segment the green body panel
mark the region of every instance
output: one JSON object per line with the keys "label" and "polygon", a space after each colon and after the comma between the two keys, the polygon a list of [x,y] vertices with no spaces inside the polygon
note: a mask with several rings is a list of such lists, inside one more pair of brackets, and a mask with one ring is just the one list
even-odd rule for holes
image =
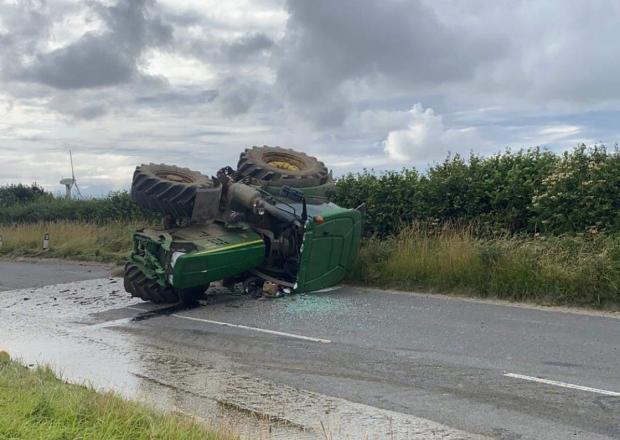
{"label": "green body panel", "polygon": [[[187,288],[206,285],[211,282],[242,273],[261,264],[265,257],[265,245],[263,239],[248,227],[229,229],[218,223],[206,225],[195,225],[166,232],[151,230],[146,230],[134,234],[134,251],[129,259],[139,266],[147,276],[157,280],[161,285],[170,284],[176,288]],[[138,249],[139,242],[143,243],[142,248]]]}
{"label": "green body panel", "polygon": [[[148,277],[154,279],[162,286],[171,285],[175,288],[182,289],[207,285],[212,282],[237,276],[254,269],[259,269],[266,260],[266,245],[261,235],[253,231],[248,223],[239,223],[232,226],[216,222],[208,225],[193,225],[171,230],[145,230],[134,233],[134,251],[130,258]],[[294,291],[299,293],[318,290],[332,286],[341,281],[350,270],[359,249],[362,229],[362,215],[358,210],[344,209],[330,202],[307,203],[308,218],[304,226],[299,263]],[[282,200],[280,207],[301,213],[303,208],[301,203]],[[316,221],[317,216],[324,218],[322,223]]]}
{"label": "green body panel", "polygon": [[318,213],[325,219],[322,224],[316,223],[312,217],[306,223],[296,287],[295,292],[306,292],[318,290],[332,286],[341,281],[350,270],[359,249],[360,243],[362,223],[362,217],[360,212],[336,207],[330,204],[330,208]]}
{"label": "green body panel", "polygon": [[220,226],[220,235],[213,227],[208,240],[197,241],[202,245],[202,249],[180,256],[175,262],[173,269],[172,285],[176,288],[184,288],[208,284],[208,283],[240,274],[261,264],[265,257],[265,244],[262,238],[251,230],[237,231],[232,234]]}

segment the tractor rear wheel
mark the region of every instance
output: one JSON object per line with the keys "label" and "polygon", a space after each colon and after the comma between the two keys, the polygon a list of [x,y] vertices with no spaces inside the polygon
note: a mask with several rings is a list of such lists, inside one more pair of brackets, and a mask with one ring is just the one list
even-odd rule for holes
{"label": "tractor rear wheel", "polygon": [[329,172],[326,166],[316,158],[294,150],[267,146],[259,147],[255,146],[244,151],[240,156],[236,172],[243,177],[251,177],[257,179],[262,185],[271,186],[311,187],[325,184],[329,179]]}
{"label": "tractor rear wheel", "polygon": [[154,303],[178,303],[180,299],[176,291],[170,286],[163,287],[154,280],[149,278],[141,271],[137,265],[127,262],[125,266],[124,277],[124,286],[126,291],[133,297],[138,297],[145,301],[150,301]]}
{"label": "tractor rear wheel", "polygon": [[213,181],[200,173],[189,169],[170,165],[150,163],[138,166],[134,173],[131,191],[131,196],[134,202],[146,209],[157,211],[175,218],[186,218],[191,217],[197,190],[203,188],[209,188],[213,186]]}

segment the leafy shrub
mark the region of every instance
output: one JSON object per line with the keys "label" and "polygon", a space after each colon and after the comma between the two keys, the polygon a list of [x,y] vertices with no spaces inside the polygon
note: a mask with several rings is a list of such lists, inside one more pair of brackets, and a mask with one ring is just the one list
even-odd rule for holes
{"label": "leafy shrub", "polygon": [[[603,146],[579,147],[559,155],[536,148],[514,152],[509,151],[486,157],[472,154],[467,160],[458,155],[450,156],[424,173],[411,169],[381,173],[366,170],[360,173],[346,175],[337,181],[334,201],[342,206],[353,208],[366,203],[365,232],[367,236],[388,237],[415,222],[429,227],[446,223],[475,225],[477,233],[483,236],[541,232],[547,235],[573,233],[620,232],[620,162],[620,152],[616,149],[609,151]],[[69,200],[54,197],[37,186],[14,185],[0,188],[0,224],[66,220],[102,223],[110,221],[130,222],[155,220],[157,215],[141,209],[132,202],[127,192],[114,192],[101,199]]]}
{"label": "leafy shrub", "polygon": [[341,205],[354,208],[363,203],[366,204],[365,228],[369,235],[377,234],[383,236],[395,233],[402,227],[411,223],[416,217],[416,213],[421,211],[417,205],[421,200],[417,193],[420,185],[420,176],[416,170],[404,170],[400,172],[390,172],[378,175],[366,170],[360,174],[349,174],[338,180],[336,186],[335,202]]}
{"label": "leafy shrub", "polygon": [[44,197],[51,197],[49,194],[45,192],[43,188],[35,184],[29,186],[21,184],[16,185],[11,185],[0,187],[0,207],[2,208],[18,204],[28,203]]}
{"label": "leafy shrub", "polygon": [[126,191],[113,192],[103,198],[95,199],[70,199],[58,198],[46,193],[39,197],[20,203],[0,207],[0,224],[48,222],[53,221],[77,221],[98,223],[117,222],[155,221],[157,214],[142,209],[133,202]]}
{"label": "leafy shrub", "polygon": [[367,235],[387,236],[396,233],[413,222],[422,222],[429,225],[447,222],[476,225],[478,234],[487,235],[543,232],[548,234],[612,232],[620,231],[620,169],[620,152],[615,148],[611,153],[603,146],[579,147],[559,155],[536,148],[514,152],[508,151],[487,157],[472,155],[466,160],[459,155],[451,156],[422,175],[413,169],[378,174],[372,171],[346,175],[337,181],[334,201],[342,206],[354,207],[366,202],[365,231]]}
{"label": "leafy shrub", "polygon": [[552,171],[542,181],[532,200],[532,210],[535,214],[537,226],[541,231],[555,233],[578,232],[618,231],[620,223],[620,155],[617,149],[611,154],[603,147],[597,146],[590,148],[582,146],[563,154]]}

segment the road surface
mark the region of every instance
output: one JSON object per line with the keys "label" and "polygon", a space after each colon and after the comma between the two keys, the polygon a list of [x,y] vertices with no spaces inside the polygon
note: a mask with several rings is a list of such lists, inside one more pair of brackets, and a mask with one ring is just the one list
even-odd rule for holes
{"label": "road surface", "polygon": [[[162,308],[127,297],[119,279],[101,278],[45,287],[0,292],[0,346],[29,362],[48,362],[60,369],[68,379],[114,389],[164,407],[183,410],[210,419],[222,419],[225,410],[236,412],[235,425],[248,414],[264,416],[277,425],[266,438],[324,438],[323,429],[334,438],[378,438],[620,439],[620,319],[610,314],[586,314],[482,302],[439,296],[410,294],[346,287],[320,293],[259,302],[234,293],[220,292],[195,309]],[[22,272],[24,263],[0,262],[0,279],[5,286],[15,285],[9,274]],[[54,272],[57,263],[27,265],[29,274]],[[87,278],[101,272],[81,273]],[[32,274],[33,286],[41,284]]]}
{"label": "road surface", "polygon": [[47,285],[105,277],[109,275],[110,271],[110,266],[82,262],[60,261],[55,261],[51,264],[43,260],[33,260],[14,262],[0,259],[0,291],[36,287],[41,287]]}

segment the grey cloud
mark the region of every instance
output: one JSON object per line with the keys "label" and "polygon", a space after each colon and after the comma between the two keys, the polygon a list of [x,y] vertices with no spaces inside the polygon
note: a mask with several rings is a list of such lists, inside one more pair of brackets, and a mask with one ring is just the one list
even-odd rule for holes
{"label": "grey cloud", "polygon": [[84,120],[86,121],[93,120],[111,112],[114,107],[111,97],[106,94],[100,94],[95,91],[89,91],[87,90],[82,93],[76,93],[73,91],[64,92],[60,91],[52,96],[47,105],[49,109],[62,115],[71,120]]}
{"label": "grey cloud", "polygon": [[185,53],[211,64],[240,63],[246,63],[257,60],[255,59],[261,56],[268,55],[275,44],[272,39],[262,33],[248,33],[231,40],[214,37],[207,34],[199,38],[183,36],[177,38],[176,47]]}
{"label": "grey cloud", "polygon": [[180,11],[172,10],[164,7],[162,10],[162,15],[165,21],[175,26],[186,27],[194,26],[199,25],[204,25],[204,23],[207,19],[202,15],[190,10],[184,10]]}
{"label": "grey cloud", "polygon": [[502,42],[460,32],[457,27],[449,27],[439,20],[435,13],[420,1],[387,0],[379,2],[372,0],[320,0],[309,2],[302,0],[288,0],[288,9],[290,14],[285,37],[283,41],[278,76],[278,84],[289,103],[302,114],[312,116],[320,122],[331,122],[336,125],[342,122],[347,113],[344,86],[353,82],[386,82],[395,87],[419,90],[425,86],[460,81],[472,77],[481,64],[501,57]]}
{"label": "grey cloud", "polygon": [[210,103],[218,97],[218,90],[209,90],[199,91],[191,90],[189,91],[173,91],[145,96],[140,96],[134,100],[138,104],[153,107],[177,105],[198,105]]}
{"label": "grey cloud", "polygon": [[100,104],[88,104],[80,109],[79,118],[87,120],[92,120],[106,114],[109,110],[107,106]]}
{"label": "grey cloud", "polygon": [[467,33],[485,32],[488,39],[498,38],[509,43],[504,47],[505,55],[497,62],[478,70],[473,81],[466,81],[458,85],[457,89],[448,91],[453,99],[459,95],[470,105],[498,105],[540,110],[555,105],[560,105],[573,111],[581,109],[610,105],[617,107],[620,97],[620,47],[616,42],[617,26],[620,19],[620,4],[615,0],[566,1],[558,0],[539,2],[500,0],[492,2],[481,0],[471,0],[467,2],[454,2],[450,0],[426,0],[443,21],[449,23],[467,23]]}
{"label": "grey cloud", "polygon": [[116,5],[106,6],[99,3],[89,2],[90,6],[107,25],[107,30],[101,33],[89,33],[70,45],[49,52],[37,54],[33,62],[23,68],[19,75],[19,79],[37,82],[61,89],[73,89],[101,87],[130,82],[140,77],[138,70],[141,55],[148,48],[163,45],[170,41],[172,34],[172,28],[162,22],[159,18],[151,16],[151,8],[154,3],[148,0],[120,0]]}
{"label": "grey cloud", "polygon": [[[177,108],[181,106],[200,106],[217,100],[216,111],[229,117],[246,113],[252,106],[258,94],[256,80],[232,79],[227,76],[231,74],[221,67],[229,64],[242,65],[267,54],[275,43],[261,32],[249,32],[234,38],[184,38],[184,24],[208,26],[209,20],[195,14],[185,13],[172,15],[153,0],[119,0],[111,5],[98,1],[90,1],[78,4],[70,3],[59,9],[52,8],[43,0],[22,3],[13,7],[0,6],[2,25],[10,31],[0,34],[0,71],[6,81],[11,81],[11,95],[24,99],[39,98],[47,101],[47,108],[76,120],[90,120],[109,113],[121,113],[132,108]],[[172,53],[189,53],[218,67],[224,79],[215,79],[214,83],[221,91],[199,86],[178,89],[168,84],[166,79],[146,75],[139,69],[145,52],[149,48],[159,48]],[[96,32],[91,31],[70,44],[51,51],[43,50],[50,36],[51,26],[76,12],[83,12],[85,8],[101,20],[106,29]],[[182,36],[174,41],[175,31]]]}
{"label": "grey cloud", "polygon": [[218,99],[221,111],[226,116],[234,116],[247,113],[254,103],[258,94],[258,84],[248,81],[240,81],[233,78],[229,78],[220,83],[220,93]]}
{"label": "grey cloud", "polygon": [[173,114],[181,108],[188,108],[188,111],[201,110],[204,106],[213,102],[218,96],[218,91],[213,89],[196,88],[175,88],[164,82],[147,79],[146,84],[136,85],[128,84],[109,89],[57,90],[48,103],[48,109],[66,116],[73,120],[91,120],[107,114],[135,114],[140,111],[164,111]]}
{"label": "grey cloud", "polygon": [[84,37],[72,45],[38,56],[33,65],[24,70],[22,78],[28,80],[45,84],[59,89],[72,89],[100,87],[129,82],[136,75],[135,54],[120,52],[110,41],[106,41],[103,36],[90,34]]}
{"label": "grey cloud", "polygon": [[[430,156],[425,144],[467,153],[471,145],[482,154],[507,145],[528,147],[579,126],[579,133],[550,143],[556,149],[582,138],[617,142],[620,95],[620,47],[615,43],[620,9],[618,0],[549,1],[479,0],[286,0],[273,0],[243,1],[249,10],[240,11],[237,2],[219,2],[217,10],[207,10],[206,1],[182,2],[155,0],[0,0],[0,110],[5,160],[73,144],[93,154],[89,160],[99,167],[99,153],[124,156],[129,164],[141,161],[182,161],[186,164],[234,163],[240,146],[258,143],[295,146],[320,156],[341,171],[366,167],[395,167],[391,157],[409,156],[424,165]],[[55,36],[79,38],[60,48],[53,32],[92,17],[103,29],[79,37],[63,29]],[[40,172],[52,186],[58,183],[55,171],[42,166]],[[34,176],[30,159],[22,159],[22,176]],[[416,101],[435,112],[409,111]],[[602,110],[609,112],[603,121],[592,120]],[[285,28],[282,6],[286,3],[289,17]],[[162,75],[157,77],[143,73],[150,67]]]}
{"label": "grey cloud", "polygon": [[67,10],[63,3],[59,1],[58,8],[48,8],[44,1],[33,2],[0,3],[0,14],[2,26],[6,29],[5,33],[0,32],[0,79],[5,79],[13,77],[18,73],[23,61],[37,52],[40,44],[48,38],[51,25],[57,17],[63,14]]}
{"label": "grey cloud", "polygon": [[[614,0],[594,0],[587,2],[576,2],[572,8],[554,8],[544,3],[537,8],[542,16],[554,16],[555,23],[554,30],[535,38],[538,23],[534,22],[521,23],[520,33],[515,34],[521,43],[520,47],[534,48],[533,55],[526,50],[520,52],[513,62],[524,67],[519,71],[524,72],[525,82],[529,81],[529,86],[515,91],[518,96],[524,91],[531,99],[561,101],[583,105],[601,104],[620,100],[620,48],[617,43],[618,23],[620,19],[620,4]],[[506,85],[514,77],[508,69],[504,69]]]}
{"label": "grey cloud", "polygon": [[289,19],[284,39],[277,44],[277,86],[286,106],[304,120],[312,119],[316,126],[333,129],[359,108],[362,102],[380,97],[386,102],[407,99],[400,109],[420,100],[442,111],[446,109],[494,106],[510,107],[516,111],[572,111],[617,108],[620,103],[620,47],[615,43],[620,12],[620,3],[614,0],[597,0],[567,3],[560,0],[541,2],[515,2],[511,0],[455,2],[451,0],[389,0],[378,2],[371,0],[314,1],[288,0]]}
{"label": "grey cloud", "polygon": [[100,117],[110,112],[110,107],[108,103],[104,102],[96,103],[80,103],[76,105],[68,105],[65,103],[59,103],[53,100],[50,104],[50,108],[54,109],[77,120],[92,120]]}
{"label": "grey cloud", "polygon": [[260,33],[254,33],[252,34],[247,34],[241,37],[224,47],[224,50],[231,60],[243,60],[255,54],[263,53],[273,47],[274,42],[264,34]]}
{"label": "grey cloud", "polygon": [[114,6],[105,6],[100,3],[91,2],[92,7],[97,11],[108,26],[117,44],[130,52],[142,50],[147,47],[165,44],[171,39],[173,30],[171,26],[163,22],[161,18],[153,14],[156,7],[156,0],[119,0]]}

